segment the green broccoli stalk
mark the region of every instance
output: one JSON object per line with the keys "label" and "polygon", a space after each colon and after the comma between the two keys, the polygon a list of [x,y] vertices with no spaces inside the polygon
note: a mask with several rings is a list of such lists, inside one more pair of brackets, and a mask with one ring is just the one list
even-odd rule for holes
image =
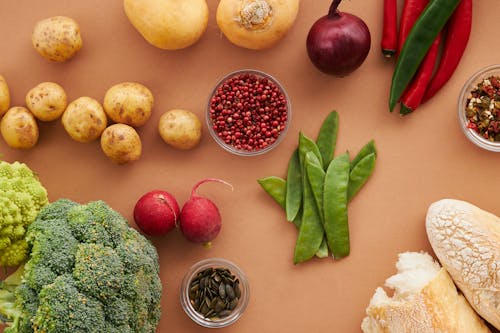
{"label": "green broccoli stalk", "polygon": [[35,219],[41,208],[48,204],[47,192],[40,182],[35,174],[23,163],[15,162],[11,164],[0,160],[0,266],[17,266],[26,260],[28,251],[28,246],[25,239],[25,234],[28,227]]}
{"label": "green broccoli stalk", "polygon": [[74,333],[154,333],[161,315],[160,302],[162,293],[157,250],[147,239],[129,225],[123,217],[101,201],[91,202],[85,205],[62,199],[43,207],[34,222],[29,226],[26,236],[30,257],[23,267],[0,284],[0,319],[10,324],[4,333]]}

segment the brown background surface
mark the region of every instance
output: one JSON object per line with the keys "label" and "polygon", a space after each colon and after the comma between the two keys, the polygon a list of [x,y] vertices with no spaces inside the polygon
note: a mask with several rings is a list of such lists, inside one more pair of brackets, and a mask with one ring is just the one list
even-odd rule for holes
{"label": "brown background surface", "polygon": [[[58,81],[66,90],[70,101],[84,95],[101,100],[110,85],[124,81],[140,81],[152,90],[156,102],[152,119],[139,131],[143,142],[143,156],[138,162],[124,166],[113,165],[102,153],[98,142],[83,144],[72,141],[65,133],[59,121],[40,125],[40,141],[34,149],[27,151],[9,149],[2,140],[0,150],[5,160],[25,162],[38,173],[52,200],[66,197],[81,203],[102,198],[131,221],[134,203],[144,192],[157,188],[173,192],[181,205],[188,198],[192,185],[204,177],[219,177],[235,185],[233,193],[220,184],[207,184],[199,191],[219,204],[224,227],[210,250],[188,242],[177,232],[153,240],[159,251],[164,294],[162,301],[163,313],[158,332],[200,332],[206,330],[193,323],[182,311],[179,301],[179,287],[184,273],[197,260],[212,257],[223,257],[237,263],[247,274],[250,281],[251,299],[246,314],[235,324],[221,332],[359,332],[364,311],[374,290],[393,272],[398,252],[431,250],[425,235],[424,220],[428,204],[445,197],[463,199],[499,215],[500,155],[477,148],[464,137],[457,121],[457,97],[464,82],[473,73],[484,66],[499,62],[500,53],[496,25],[500,19],[499,0],[475,0],[472,36],[465,55],[455,75],[436,97],[405,119],[387,111],[388,93],[394,64],[382,58],[379,47],[382,15],[382,1],[344,1],[340,8],[364,18],[372,33],[372,48],[364,64],[350,76],[341,79],[322,74],[313,67],[306,55],[305,41],[309,26],[328,11],[329,0],[302,1],[296,23],[287,36],[272,49],[256,52],[232,46],[221,34],[215,22],[216,0],[209,0],[210,17],[207,31],[196,45],[181,51],[164,51],[148,45],[126,19],[121,1],[0,0],[0,71],[10,86],[13,105],[23,105],[26,92],[41,81]],[[376,139],[379,156],[373,177],[349,206],[352,254],[337,263],[329,259],[315,260],[296,266],[292,262],[296,231],[293,225],[286,222],[282,211],[260,188],[255,179],[270,175],[285,176],[288,158],[297,145],[298,131],[314,138],[323,119],[332,108],[340,112],[340,129],[337,150],[355,152],[370,139]],[[191,151],[176,151],[162,142],[156,129],[160,115],[173,107],[193,110],[203,121],[208,94],[217,80],[226,73],[240,68],[254,68],[273,74],[286,87],[293,105],[292,123],[285,139],[277,149],[262,156],[249,158],[234,156],[220,149],[205,130],[200,146]],[[74,59],[62,64],[50,63],[39,56],[31,46],[31,32],[36,20],[55,15],[71,16],[79,22],[85,46]]]}

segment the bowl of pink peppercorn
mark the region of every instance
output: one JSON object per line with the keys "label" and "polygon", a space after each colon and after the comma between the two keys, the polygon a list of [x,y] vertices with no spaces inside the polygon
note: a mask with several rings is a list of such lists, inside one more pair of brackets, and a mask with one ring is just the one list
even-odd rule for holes
{"label": "bowl of pink peppercorn", "polygon": [[240,156],[251,156],[263,154],[275,148],[281,142],[287,131],[291,118],[291,106],[289,98],[283,87],[275,78],[268,74],[257,70],[246,69],[229,73],[219,80],[211,93],[208,101],[206,121],[210,134],[219,145],[227,151]]}

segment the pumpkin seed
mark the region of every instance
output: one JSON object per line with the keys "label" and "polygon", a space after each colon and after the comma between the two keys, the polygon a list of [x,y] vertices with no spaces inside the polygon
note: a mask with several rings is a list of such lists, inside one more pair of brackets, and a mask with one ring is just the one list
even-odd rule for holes
{"label": "pumpkin seed", "polygon": [[233,300],[235,298],[235,294],[234,290],[232,286],[228,284],[225,285],[225,290],[227,297],[231,300]]}
{"label": "pumpkin seed", "polygon": [[218,316],[221,318],[226,317],[231,314],[231,311],[229,310],[222,310],[222,311],[218,313]]}
{"label": "pumpkin seed", "polygon": [[217,298],[217,300],[215,308],[214,308],[216,312],[220,312],[221,311],[225,308],[225,304],[224,303],[221,299]]}
{"label": "pumpkin seed", "polygon": [[190,303],[192,307],[206,318],[213,319],[227,317],[236,308],[241,297],[241,291],[239,285],[239,281],[228,269],[222,268],[207,268],[196,275],[191,282],[189,286],[189,290],[188,294],[190,299]]}
{"label": "pumpkin seed", "polygon": [[223,300],[226,296],[226,289],[224,283],[221,283],[219,286],[219,295]]}
{"label": "pumpkin seed", "polygon": [[239,301],[239,300],[236,296],[229,304],[228,309],[230,310],[234,310],[234,309],[237,305]]}

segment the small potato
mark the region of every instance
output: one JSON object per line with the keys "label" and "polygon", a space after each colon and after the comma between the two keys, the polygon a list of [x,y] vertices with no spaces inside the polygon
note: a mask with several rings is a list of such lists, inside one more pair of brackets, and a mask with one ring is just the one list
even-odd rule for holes
{"label": "small potato", "polygon": [[180,109],[174,109],[164,113],[160,118],[158,127],[160,135],[165,142],[175,148],[185,150],[191,149],[195,147],[199,144],[201,137],[201,124],[199,118],[193,113],[189,111]]}
{"label": "small potato", "polygon": [[115,163],[122,164],[137,160],[141,157],[142,147],[141,140],[138,134],[134,128],[125,124],[114,124],[105,129],[101,137],[101,147],[105,155]]}
{"label": "small potato", "polygon": [[3,76],[0,75],[0,117],[4,115],[6,113],[10,106],[10,94],[8,86]]}
{"label": "small potato", "polygon": [[28,149],[36,145],[39,137],[39,131],[37,123],[32,113],[26,107],[12,107],[6,112],[1,121],[0,126],[0,131],[4,140],[10,147],[15,148]]}
{"label": "small potato", "polygon": [[51,61],[59,62],[63,62],[73,57],[82,47],[82,40],[79,26],[76,21],[71,18],[63,16],[56,16],[44,19],[36,23],[32,35],[32,42],[35,49],[42,57]]}
{"label": "small potato", "polygon": [[62,116],[62,123],[67,133],[76,141],[84,143],[96,140],[101,134],[107,126],[107,120],[105,112],[99,102],[89,97],[80,97],[69,104]]}
{"label": "small potato", "polygon": [[52,121],[60,117],[66,108],[67,104],[67,97],[65,91],[60,85],[52,82],[44,82],[39,84],[28,92],[26,96],[26,104],[28,108],[38,120],[45,121]]}
{"label": "small potato", "polygon": [[103,106],[106,113],[114,122],[119,123],[127,124],[134,127],[139,127],[145,124],[148,119],[150,118],[154,101],[153,95],[149,89],[141,84],[132,82],[125,82],[114,85],[106,93],[104,99]]}

